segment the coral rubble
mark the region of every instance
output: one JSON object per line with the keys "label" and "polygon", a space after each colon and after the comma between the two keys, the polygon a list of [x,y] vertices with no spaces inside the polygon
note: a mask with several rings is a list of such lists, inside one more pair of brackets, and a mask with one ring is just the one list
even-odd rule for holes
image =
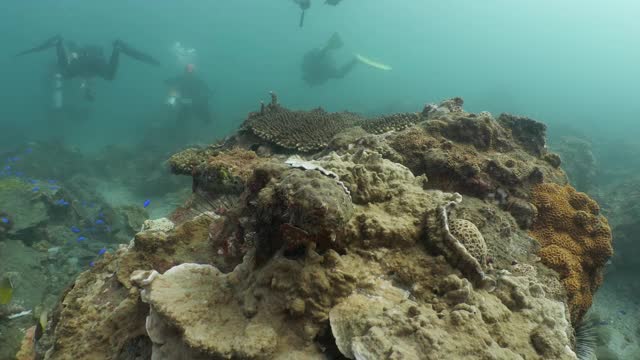
{"label": "coral rubble", "polygon": [[[326,359],[330,358],[479,359],[576,359],[572,322],[585,311],[599,280],[599,270],[610,253],[610,233],[594,202],[565,186],[567,181],[558,161],[544,146],[544,125],[515,115],[466,114],[459,98],[428,106],[420,113],[390,115],[369,121],[349,113],[331,114],[321,110],[291,111],[279,105],[274,94],[272,102],[249,116],[238,135],[209,148],[185,150],[168,161],[174,172],[193,177],[193,192],[207,197],[208,211],[189,211],[197,207],[193,199],[175,212],[171,220],[149,221],[132,242],[82,275],[61,301],[45,334],[51,345],[39,347],[39,356],[48,359],[84,358],[107,359],[136,358],[125,354],[152,354],[153,359]],[[586,291],[574,287],[577,280],[589,284]]]}

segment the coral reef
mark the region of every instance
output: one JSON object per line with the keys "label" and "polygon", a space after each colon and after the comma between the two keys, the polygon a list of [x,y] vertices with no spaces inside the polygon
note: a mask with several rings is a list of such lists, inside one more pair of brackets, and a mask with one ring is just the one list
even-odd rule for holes
{"label": "coral reef", "polygon": [[[426,107],[421,113],[389,115],[368,121],[349,113],[330,114],[321,110],[293,111],[280,107],[274,94],[272,102],[248,118],[239,133],[220,144],[200,149],[189,149],[173,156],[168,163],[175,173],[192,176],[194,196],[171,216],[176,220],[147,221],[128,247],[124,246],[81,275],[59,304],[37,350],[44,359],[86,358],[105,359],[135,358],[126,354],[150,354],[155,359],[325,359],[329,358],[480,359],[576,359],[572,321],[590,306],[587,297],[597,287],[597,274],[605,257],[595,259],[592,252],[608,250],[595,240],[606,240],[605,220],[598,215],[596,204],[584,196],[566,189],[566,177],[544,145],[545,126],[527,118],[466,113],[459,98]],[[550,248],[569,238],[562,249],[576,258],[566,263],[549,261]],[[570,286],[577,276],[589,282],[588,295]],[[201,197],[206,211],[198,206]]]}
{"label": "coral reef", "polygon": [[591,305],[593,295],[602,282],[602,271],[604,266],[613,253],[611,232],[607,220],[599,214],[599,205],[583,193],[578,192],[570,186],[562,186],[546,183],[534,187],[532,194],[532,201],[539,211],[538,216],[531,230],[531,234],[540,243],[541,248],[538,254],[546,265],[558,272],[561,276],[569,297],[569,305],[574,323],[579,321]]}
{"label": "coral reef", "polygon": [[14,358],[17,360],[33,360],[35,357],[35,337],[36,327],[34,326],[30,328],[26,331],[19,351]]}
{"label": "coral reef", "polygon": [[551,154],[546,151],[544,145],[544,125],[529,119],[502,114],[496,121],[489,113],[472,114],[464,112],[461,107],[462,102],[450,100],[438,105],[428,105],[423,112],[429,120],[401,132],[391,133],[388,137],[388,143],[401,157],[400,162],[405,165],[416,175],[425,174],[429,177],[429,187],[446,191],[454,191],[462,194],[496,201],[505,209],[509,211],[523,228],[530,227],[536,214],[535,209],[528,201],[528,194],[532,186],[544,182],[564,184],[568,181],[562,170],[550,164],[548,160]]}
{"label": "coral reef", "polygon": [[171,169],[175,174],[188,175],[193,177],[193,188],[214,194],[239,194],[244,190],[244,186],[252,172],[254,166],[265,161],[257,156],[255,152],[238,148],[221,151],[209,149],[200,150],[192,149],[188,149],[172,156],[168,161]]}
{"label": "coral reef", "polygon": [[[337,248],[341,245],[339,241],[341,230],[353,215],[353,207],[351,198],[335,180],[317,171],[307,171],[294,168],[285,171],[276,179],[272,179],[270,183],[261,190],[258,196],[256,208],[257,214],[257,228],[266,229],[258,232],[260,241],[257,246],[268,253],[275,251],[284,245],[288,250],[294,250],[302,245],[312,243],[319,249]],[[272,233],[277,227],[281,230]]]}

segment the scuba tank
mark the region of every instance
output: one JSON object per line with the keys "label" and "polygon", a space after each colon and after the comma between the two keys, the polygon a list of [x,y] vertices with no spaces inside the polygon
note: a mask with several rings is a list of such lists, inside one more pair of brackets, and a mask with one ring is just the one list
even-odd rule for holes
{"label": "scuba tank", "polygon": [[178,92],[174,90],[170,91],[166,104],[171,107],[176,107],[179,96]]}
{"label": "scuba tank", "polygon": [[63,76],[59,73],[55,73],[53,79],[53,97],[52,101],[54,109],[61,109],[63,105]]}

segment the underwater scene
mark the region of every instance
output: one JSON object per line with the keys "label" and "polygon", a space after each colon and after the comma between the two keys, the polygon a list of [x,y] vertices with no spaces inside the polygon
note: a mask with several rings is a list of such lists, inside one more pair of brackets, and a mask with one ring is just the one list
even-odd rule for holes
{"label": "underwater scene", "polygon": [[475,360],[640,360],[640,103],[637,98],[640,74],[640,3],[629,0],[592,1],[430,0],[177,0],[131,1],[5,1],[0,16],[4,55],[0,57],[4,88],[0,90],[0,360],[143,360],[266,359],[289,360]]}

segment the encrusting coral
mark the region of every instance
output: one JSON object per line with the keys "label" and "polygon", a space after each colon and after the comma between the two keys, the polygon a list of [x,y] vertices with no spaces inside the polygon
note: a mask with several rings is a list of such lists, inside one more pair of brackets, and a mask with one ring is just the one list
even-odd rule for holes
{"label": "encrusting coral", "polygon": [[577,191],[569,186],[561,186],[556,184],[546,183],[534,187],[531,197],[533,204],[538,208],[538,216],[531,230],[531,235],[540,243],[541,247],[539,254],[544,264],[557,271],[561,276],[569,297],[569,305],[574,323],[578,322],[590,307],[593,295],[602,282],[602,271],[604,266],[613,253],[612,244],[612,235],[607,220],[599,214],[598,204],[583,193]]}

